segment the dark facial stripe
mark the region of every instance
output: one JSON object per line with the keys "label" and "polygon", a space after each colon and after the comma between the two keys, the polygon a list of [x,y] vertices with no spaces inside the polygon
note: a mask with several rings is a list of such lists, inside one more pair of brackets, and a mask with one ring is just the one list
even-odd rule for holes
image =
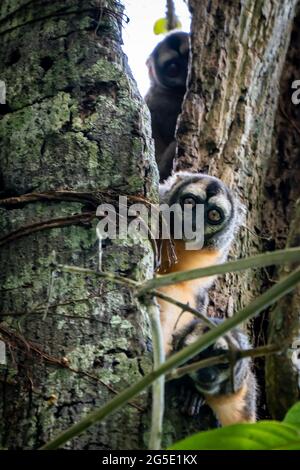
{"label": "dark facial stripe", "polygon": [[224,188],[220,183],[219,181],[213,181],[209,183],[206,189],[207,199],[211,198],[211,197],[215,196],[220,193],[224,192]]}
{"label": "dark facial stripe", "polygon": [[180,192],[181,192],[183,187],[190,185],[188,184],[196,183],[202,179],[204,178],[204,176],[199,177],[199,175],[195,174],[194,178],[192,175],[188,180],[185,178],[183,178],[183,179],[178,185],[175,192],[173,193],[171,198],[170,201],[170,205],[175,204],[173,203],[179,202],[179,198]]}
{"label": "dark facial stripe", "polygon": [[161,54],[166,52],[170,50],[176,51],[180,57],[184,56],[188,57],[188,48],[186,52],[187,53],[182,54],[180,51],[181,44],[185,42],[187,37],[188,37],[188,34],[183,32],[178,32],[180,33],[174,33],[171,35],[167,37],[161,42],[157,44],[152,53],[152,57],[153,56],[157,58]]}
{"label": "dark facial stripe", "polygon": [[179,52],[179,49],[181,45],[183,38],[183,36],[179,34],[175,34],[168,37],[167,38],[167,42],[169,47]]}

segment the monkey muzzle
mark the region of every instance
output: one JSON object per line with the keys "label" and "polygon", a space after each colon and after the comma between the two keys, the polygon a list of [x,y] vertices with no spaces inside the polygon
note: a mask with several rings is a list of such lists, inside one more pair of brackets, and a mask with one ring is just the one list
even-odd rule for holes
{"label": "monkey muzzle", "polygon": [[195,387],[199,392],[211,395],[214,395],[220,393],[222,382],[228,378],[225,378],[223,373],[222,373],[215,367],[210,367],[208,368],[201,369],[195,373],[191,374]]}
{"label": "monkey muzzle", "polygon": [[[230,377],[230,369],[228,363],[221,363],[219,364],[210,366],[196,371],[191,373],[190,376],[194,383],[196,389],[200,392],[204,394],[212,395],[216,395],[222,392],[225,383],[229,381]],[[229,350],[221,348],[215,346],[209,348],[198,355],[196,359],[197,361],[211,357],[216,357],[223,354]],[[193,361],[194,363],[195,359],[194,357]]]}

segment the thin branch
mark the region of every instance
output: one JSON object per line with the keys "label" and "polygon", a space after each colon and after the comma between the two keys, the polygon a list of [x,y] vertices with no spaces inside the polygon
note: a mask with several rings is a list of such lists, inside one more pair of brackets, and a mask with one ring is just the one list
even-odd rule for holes
{"label": "thin branch", "polygon": [[174,30],[177,26],[177,16],[176,16],[174,0],[167,0],[167,7],[166,11],[167,21],[167,30],[169,31]]}
{"label": "thin branch", "polygon": [[103,201],[116,201],[120,196],[124,196],[132,201],[145,203],[146,204],[159,212],[155,205],[150,202],[149,200],[142,196],[133,195],[124,193],[120,194],[120,193],[111,189],[107,189],[105,190],[100,190],[87,192],[68,190],[60,190],[44,192],[40,193],[34,192],[12,197],[0,199],[0,207],[8,208],[39,201],[76,202],[89,203],[96,207]]}
{"label": "thin branch", "polygon": [[215,328],[215,323],[208,317],[197,310],[191,307],[187,304],[185,304],[176,300],[169,296],[157,290],[153,290],[149,292],[151,293],[151,294],[164,300],[167,302],[171,303],[178,307],[183,311],[181,312],[189,312],[196,316],[198,318],[210,328]]}
{"label": "thin branch", "polygon": [[71,216],[51,219],[42,221],[24,226],[0,238],[0,247],[6,244],[39,231],[45,230],[47,229],[60,227],[91,222],[96,216],[96,212],[86,212],[81,214],[76,214]]}
{"label": "thin branch", "polygon": [[252,318],[265,308],[271,305],[294,288],[300,281],[300,271],[298,268],[283,280],[279,282],[253,301],[250,305],[241,310],[234,316],[225,321],[201,336],[200,338],[190,345],[169,357],[160,367],[154,370],[144,377],[139,381],[119,394],[101,408],[93,411],[77,423],[73,425],[49,442],[44,445],[41,449],[45,450],[56,449],[74,437],[79,435],[95,423],[101,421],[110,414],[116,411],[136,395],[153,383],[156,379],[190,359],[215,342],[220,337],[246,320]]}
{"label": "thin branch", "polygon": [[179,368],[172,371],[166,377],[166,381],[170,381],[176,379],[178,379],[188,374],[204,368],[213,366],[222,363],[230,363],[231,360],[235,363],[244,358],[250,357],[253,358],[259,357],[266,356],[280,352],[280,348],[276,345],[267,345],[259,347],[243,350],[232,350],[225,353],[221,355],[207,358]]}
{"label": "thin branch", "polygon": [[[31,24],[44,21],[51,18],[55,18],[66,17],[72,15],[79,15],[85,13],[90,13],[97,9],[94,8],[82,9],[68,11],[66,10],[71,7],[67,7],[56,12],[50,13],[46,15],[33,18],[23,23],[15,25],[14,26],[2,31],[0,29],[0,36],[10,33],[15,30]],[[114,11],[104,7],[104,13],[114,18],[118,21],[125,21],[125,23],[129,23],[129,18],[124,14],[118,13]]]}
{"label": "thin branch", "polygon": [[174,284],[199,278],[224,274],[231,272],[236,272],[252,268],[259,268],[272,265],[294,263],[300,260],[300,248],[292,248],[270,252],[242,259],[208,267],[173,273],[165,275],[161,275],[142,283],[108,272],[99,272],[89,269],[66,265],[58,265],[59,270],[73,273],[90,275],[102,278],[121,284],[127,285],[137,289],[135,296],[140,297],[150,292],[154,292],[155,289]]}
{"label": "thin branch", "polygon": [[[0,207],[12,207],[19,206],[26,203],[31,203],[41,201],[66,201],[86,203],[87,202],[96,208],[103,200],[110,200],[113,202],[122,195],[112,190],[87,192],[81,192],[66,190],[60,191],[53,191],[42,193],[36,192],[4,199],[0,199]],[[86,215],[91,214],[91,220],[98,215],[92,212],[86,212],[63,218],[53,219],[42,221],[26,226],[21,227],[17,230],[10,233],[0,239],[0,246],[35,232],[46,229],[69,225],[75,225],[85,220]],[[152,246],[155,258],[155,266],[159,264],[158,255],[157,239],[155,238],[150,229],[141,217],[137,217],[140,223],[144,227]],[[155,205],[142,196],[130,195],[123,194],[123,196],[134,202],[141,202],[154,209],[159,212]],[[127,207],[124,205],[119,203],[120,206]],[[119,213],[119,218],[122,216]]]}
{"label": "thin branch", "polygon": [[195,279],[205,277],[213,276],[230,272],[236,272],[251,268],[260,268],[265,266],[290,263],[294,263],[300,260],[300,248],[289,248],[291,249],[279,250],[262,254],[217,265],[187,271],[183,271],[164,275],[158,276],[143,283],[139,289],[138,296],[157,288]]}
{"label": "thin branch", "polygon": [[[141,286],[141,283],[132,280],[127,278],[122,277],[110,272],[97,272],[93,270],[78,267],[74,266],[62,265],[58,265],[57,268],[62,271],[79,274],[90,275],[96,276],[113,282],[137,289]],[[207,325],[208,327],[213,328],[215,327],[215,323],[203,314],[197,310],[191,307],[187,304],[182,303],[163,293],[158,290],[153,289],[149,293],[166,301],[175,305],[180,308],[184,311],[189,312],[193,314]],[[135,295],[138,296],[145,295],[138,290],[138,295],[135,291]]]}
{"label": "thin branch", "polygon": [[[158,379],[153,382],[152,389],[152,410],[151,427],[149,443],[149,449],[154,450],[161,450],[161,442],[163,422],[164,410],[164,375],[161,375]],[[159,309],[158,305],[154,299],[149,299],[148,310],[151,325],[152,335],[154,369],[158,369],[163,364],[165,360],[162,331],[161,326]]]}
{"label": "thin branch", "polygon": [[[114,394],[117,395],[118,393],[113,387],[103,381],[98,377],[88,372],[78,369],[74,368],[70,366],[68,360],[65,358],[59,358],[49,354],[41,349],[41,348],[25,338],[25,337],[1,324],[0,329],[1,339],[12,349],[16,349],[21,351],[28,356],[34,354],[43,359],[47,363],[55,366],[62,367],[69,370],[74,373],[82,376],[102,384],[106,388]],[[127,403],[141,412],[145,411],[140,406],[132,402]]]}
{"label": "thin branch", "polygon": [[52,191],[40,193],[35,192],[7,198],[3,199],[0,199],[0,207],[12,207],[35,202],[44,201],[72,202],[91,203],[95,208],[100,202],[99,192],[81,192],[65,190],[61,190],[59,191]]}

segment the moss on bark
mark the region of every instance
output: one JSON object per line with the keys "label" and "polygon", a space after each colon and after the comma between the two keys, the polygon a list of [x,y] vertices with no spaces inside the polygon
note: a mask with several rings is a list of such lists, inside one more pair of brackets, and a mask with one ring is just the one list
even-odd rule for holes
{"label": "moss on bark", "polygon": [[[0,33],[2,44],[0,55],[0,76],[7,84],[7,104],[1,107],[0,131],[1,147],[0,157],[2,197],[53,190],[100,191],[113,190],[121,194],[137,194],[154,201],[156,197],[157,176],[149,127],[149,115],[132,79],[120,47],[123,9],[118,2],[106,1],[101,9],[98,1],[37,1],[2,1],[0,9]],[[1,335],[7,346],[7,367],[1,367],[1,417],[0,431],[2,446],[10,448],[37,448],[60,430],[65,429],[94,407],[99,406],[112,397],[111,387],[117,392],[135,381],[151,368],[151,353],[148,349],[149,327],[145,306],[134,299],[130,290],[92,277],[55,271],[56,263],[98,269],[99,248],[95,220],[33,233],[3,246],[1,250]],[[136,448],[143,446],[144,425],[141,410],[129,405],[112,417],[65,446],[77,449]],[[150,242],[137,237],[103,243],[103,268],[136,279],[151,278],[153,271],[153,254]],[[2,235],[37,222],[79,214],[93,209],[86,203],[64,201],[48,202],[41,200],[11,209],[1,208],[0,221]],[[147,407],[147,393],[135,399],[140,408]]]}

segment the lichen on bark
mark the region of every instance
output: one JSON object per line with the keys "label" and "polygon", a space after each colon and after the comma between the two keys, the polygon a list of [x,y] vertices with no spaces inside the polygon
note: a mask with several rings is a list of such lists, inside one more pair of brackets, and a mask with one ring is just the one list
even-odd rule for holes
{"label": "lichen on bark", "polygon": [[[291,106],[291,89],[286,87],[280,89],[280,79],[286,76],[289,62],[285,61],[293,26],[300,28],[294,17],[298,1],[269,1],[221,2],[217,0],[206,2],[190,0],[189,5],[193,14],[191,43],[192,59],[188,89],[178,129],[178,152],[177,169],[206,172],[220,178],[232,188],[245,205],[247,216],[230,256],[247,256],[285,246],[287,234],[293,217],[291,201],[282,209],[287,194],[293,195],[292,200],[299,191],[298,144],[297,131],[294,125],[296,109],[287,115],[294,117],[284,119],[280,110],[288,111]],[[211,315],[230,316],[241,307],[245,306],[271,285],[273,279],[277,278],[276,270],[249,270],[238,275],[227,275],[211,290],[209,310]],[[262,344],[268,339],[263,314],[251,327],[251,333],[255,344]],[[263,361],[259,359],[257,371],[261,390],[260,416],[270,416],[266,410],[264,391]],[[298,33],[291,36],[296,45]],[[294,46],[294,72],[297,66]],[[278,139],[279,146],[274,148],[274,139]],[[277,123],[280,114],[282,123],[280,128]]]}
{"label": "lichen on bark", "polygon": [[[0,157],[2,197],[61,190],[82,191],[104,195],[107,190],[122,194],[138,195],[155,202],[158,181],[149,126],[149,114],[137,90],[120,47],[123,16],[122,6],[116,1],[52,1],[28,2],[16,1],[2,1],[0,9],[0,33],[3,46],[0,53],[0,76],[7,84],[7,104],[1,108],[0,130],[1,148]],[[148,347],[150,333],[145,305],[134,298],[130,289],[94,278],[55,270],[58,263],[98,269],[99,245],[96,233],[97,220],[70,226],[63,226],[30,234],[3,246],[1,250],[1,335],[7,346],[7,367],[1,366],[1,416],[0,433],[2,446],[10,448],[37,448],[60,430],[67,428],[91,409],[104,403],[113,396],[112,388],[117,392],[137,380],[151,368],[151,352]],[[135,448],[143,446],[144,427],[141,409],[147,406],[147,392],[135,399],[136,407],[128,405],[114,416],[67,444],[66,448],[84,449]],[[123,240],[119,239],[103,242],[103,269],[141,280],[153,276],[153,254],[150,242],[137,236]],[[96,209],[85,202],[41,200],[12,208],[2,207],[0,214],[1,231],[4,235],[36,222],[67,217]]]}

